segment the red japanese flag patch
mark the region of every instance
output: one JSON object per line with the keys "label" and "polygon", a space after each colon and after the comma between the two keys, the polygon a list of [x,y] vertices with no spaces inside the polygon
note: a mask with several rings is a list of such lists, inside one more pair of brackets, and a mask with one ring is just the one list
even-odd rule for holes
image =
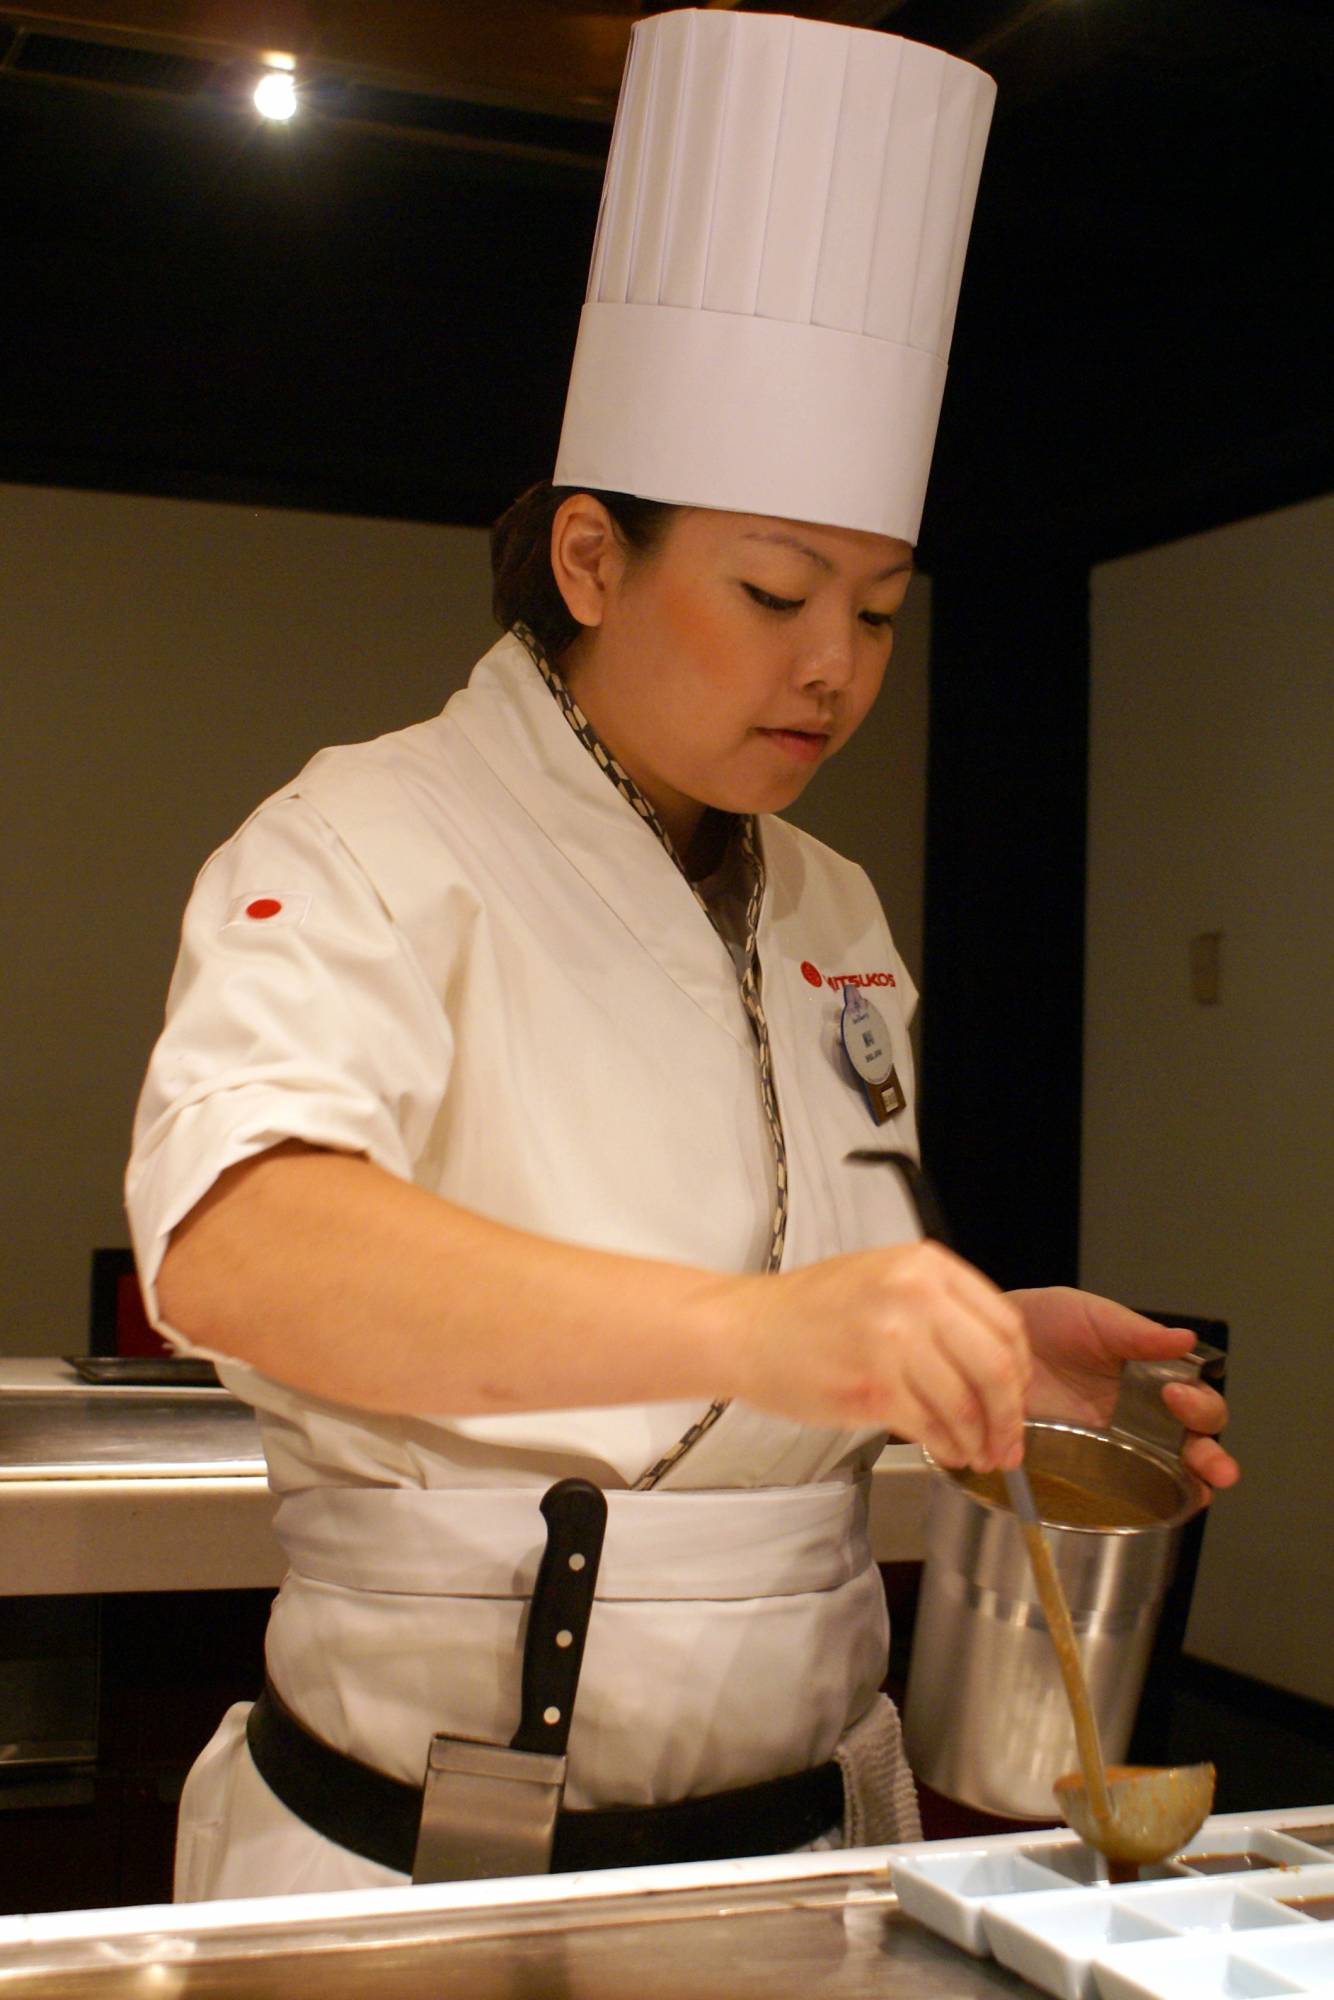
{"label": "red japanese flag patch", "polygon": [[240,926],[268,929],[283,925],[298,926],[303,923],[309,911],[311,899],[309,893],[273,890],[253,892],[233,899],[229,905],[223,928]]}

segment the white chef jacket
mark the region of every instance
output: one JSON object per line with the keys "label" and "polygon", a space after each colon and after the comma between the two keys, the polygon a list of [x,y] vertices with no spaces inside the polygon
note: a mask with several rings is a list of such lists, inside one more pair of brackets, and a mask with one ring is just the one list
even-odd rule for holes
{"label": "white chef jacket", "polygon": [[[363,1154],[388,1171],[509,1225],[575,1243],[724,1270],[764,1269],[773,1201],[773,1152],[733,959],[670,854],[572,731],[518,637],[506,636],[437,718],[371,743],[323,751],[209,860],[191,898],[166,1014],[137,1117],[126,1195],[146,1298],[157,1324],[156,1275],[171,1232],[227,1167],[287,1139]],[[820,1761],[873,1697],[884,1667],[883,1603],[853,1496],[880,1439],[798,1425],[734,1404],[666,1478],[671,1495],[624,1492],[708,1407],[687,1402],[465,1418],[435,1411],[396,1419],[320,1401],[215,1354],[227,1384],[256,1407],[294,1566],[269,1630],[269,1672],[306,1722],[338,1747],[417,1780],[431,1729],[506,1741],[517,1720],[518,1638],[542,1528],[513,1529],[500,1489],[539,1490],[571,1472],[594,1478],[614,1500],[606,1553],[656,1541],[679,1496],[701,1496],[678,1567],[688,1572],[720,1494],[755,1488],[754,1506],[841,1508],[825,1567],[750,1593],[745,1571],[757,1515],[739,1536],[735,1589],[708,1589],[670,1647],[641,1594],[626,1614],[595,1604],[571,1745],[570,1804],[635,1803],[718,1789]],[[756,942],[789,1177],[784,1268],[918,1233],[895,1173],[851,1155],[915,1149],[907,1024],[915,995],[864,872],[777,818],[757,822],[766,880]],[[876,1127],[839,1041],[842,988],[853,980],[883,1016],[910,1106]],[[375,1526],[429,1503],[452,1536],[440,1573],[374,1589]],[[472,1536],[505,1516],[489,1558],[505,1581],[494,1602],[477,1593]],[[350,1507],[337,1538],[351,1569],[333,1577],[319,1554],[332,1507]],[[653,1698],[625,1703],[632,1676],[649,1674]]]}

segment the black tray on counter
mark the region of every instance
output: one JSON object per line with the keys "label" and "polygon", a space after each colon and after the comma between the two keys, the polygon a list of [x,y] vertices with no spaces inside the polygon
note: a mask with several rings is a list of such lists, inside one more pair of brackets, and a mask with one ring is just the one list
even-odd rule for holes
{"label": "black tray on counter", "polygon": [[182,1388],[217,1388],[221,1386],[215,1367],[211,1362],[193,1357],[175,1356],[72,1355],[61,1357],[83,1380],[95,1386],[112,1386],[177,1389]]}

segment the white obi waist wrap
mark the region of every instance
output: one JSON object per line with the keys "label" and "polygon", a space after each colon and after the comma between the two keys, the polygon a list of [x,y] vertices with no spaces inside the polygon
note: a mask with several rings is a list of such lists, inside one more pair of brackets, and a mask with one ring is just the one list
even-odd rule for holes
{"label": "white obi waist wrap", "polygon": [[[867,1529],[868,1481],[737,1491],[609,1492],[607,1530],[569,1747],[566,1805],[649,1804],[738,1786],[822,1763],[874,1699],[884,1673],[888,1623]],[[281,1500],[275,1522],[291,1566],[274,1609],[267,1642],[269,1675],[297,1715],[325,1741],[401,1778],[420,1782],[431,1735],[440,1732],[507,1743],[517,1726],[524,1621],[545,1539],[539,1489],[312,1489]]]}

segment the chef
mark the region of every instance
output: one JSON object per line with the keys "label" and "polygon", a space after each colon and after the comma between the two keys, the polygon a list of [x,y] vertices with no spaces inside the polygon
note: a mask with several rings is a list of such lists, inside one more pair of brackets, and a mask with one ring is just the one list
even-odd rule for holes
{"label": "chef", "polygon": [[[883,34],[771,16],[681,11],[641,21],[632,36],[555,477],[511,510],[494,541],[502,637],[440,716],[373,743],[323,752],[208,861],[189,904],[166,1019],[139,1105],[127,1197],[153,1318],[180,1351],[207,1355],[259,1415],[290,1570],[272,1612],[261,1703],[229,1711],[185,1786],[176,1890],[185,1899],[405,1882],[413,1850],[373,1807],[377,1781],[415,1800],[436,1733],[503,1745],[515,1732],[525,1618],[543,1541],[541,1497],[566,1474],[606,1492],[608,1523],[573,1720],[559,1846],[585,1866],[912,1837],[918,1821],[894,1712],[884,1698],[885,1602],[867,1539],[866,1480],[887,1428],[977,1468],[1017,1463],[1025,1409],[1105,1422],[1124,1358],[1181,1354],[1190,1338],[1068,1289],[1008,1296],[921,1232],[897,1158],[915,1157],[910,980],[865,875],[776,816],[855,731],[878,693],[908,582],[993,86],[970,65]],[[1212,1391],[1174,1390],[1192,1464],[1215,1485],[1235,1477]]]}

